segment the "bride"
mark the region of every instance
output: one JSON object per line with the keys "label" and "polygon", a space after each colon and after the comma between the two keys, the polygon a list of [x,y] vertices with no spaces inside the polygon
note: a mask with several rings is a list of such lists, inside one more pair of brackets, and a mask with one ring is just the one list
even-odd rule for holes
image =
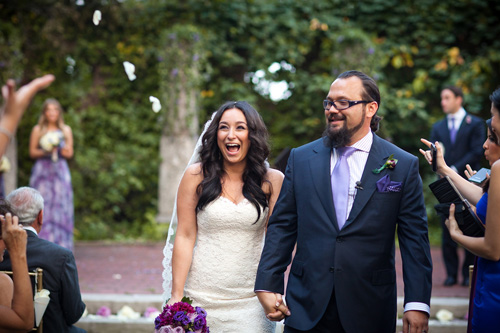
{"label": "bride", "polygon": [[[268,133],[262,118],[255,109],[246,102],[239,101],[224,103],[207,124],[201,137],[200,152],[195,153],[181,180],[177,195],[178,226],[175,232],[176,220],[174,215],[165,249],[164,298],[171,296],[168,305],[182,300],[183,295],[191,298],[196,305],[205,308],[208,314],[207,321],[212,332],[274,332],[274,323],[268,320],[253,290],[257,268],[263,246],[267,222],[279,194],[284,175],[279,171],[269,168],[266,161],[269,151],[267,141]],[[172,255],[170,253],[175,233],[175,240]]]}

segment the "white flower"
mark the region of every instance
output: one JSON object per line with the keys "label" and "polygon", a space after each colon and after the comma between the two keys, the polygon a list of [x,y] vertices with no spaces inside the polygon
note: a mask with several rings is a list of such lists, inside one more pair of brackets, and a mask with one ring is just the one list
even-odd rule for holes
{"label": "white flower", "polygon": [[141,317],[141,315],[139,312],[135,312],[132,308],[126,305],[125,305],[117,312],[118,317],[120,317],[128,319],[136,319]]}
{"label": "white flower", "polygon": [[447,322],[452,320],[453,318],[453,313],[448,310],[444,309],[440,309],[436,314],[436,318],[441,322]]}
{"label": "white flower", "polygon": [[156,113],[158,113],[161,109],[161,104],[158,98],[154,97],[155,96],[151,96],[150,95],[149,100],[152,104],[152,110]]}
{"label": "white flower", "polygon": [[0,160],[0,172],[8,172],[10,170],[11,166],[10,162],[6,156],[4,155],[3,155]]}
{"label": "white flower", "polygon": [[93,15],[93,21],[94,25],[96,25],[97,26],[102,18],[102,15],[100,11],[99,10],[95,10],[95,11]]}
{"label": "white flower", "polygon": [[135,65],[127,61],[126,60],[123,64],[125,71],[130,81],[132,81],[136,79],[136,75],[134,74],[135,70]]}
{"label": "white flower", "polygon": [[60,132],[56,131],[49,131],[44,135],[40,138],[40,142],[39,143],[42,149],[48,152],[51,152],[54,148],[59,146],[62,138]]}

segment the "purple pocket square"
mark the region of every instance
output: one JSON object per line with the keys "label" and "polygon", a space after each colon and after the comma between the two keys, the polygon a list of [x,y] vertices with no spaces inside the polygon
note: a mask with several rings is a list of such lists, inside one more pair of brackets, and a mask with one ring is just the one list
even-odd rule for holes
{"label": "purple pocket square", "polygon": [[400,182],[391,181],[389,175],[386,175],[383,177],[376,183],[378,192],[384,192],[382,193],[393,192],[401,192],[402,190],[402,183]]}

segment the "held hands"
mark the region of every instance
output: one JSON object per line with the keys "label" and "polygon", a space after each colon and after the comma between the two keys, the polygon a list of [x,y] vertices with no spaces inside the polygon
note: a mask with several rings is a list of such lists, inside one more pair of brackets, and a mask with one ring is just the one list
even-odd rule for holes
{"label": "held hands", "polygon": [[[438,142],[435,143],[435,144],[437,152],[436,157],[436,173],[444,177],[446,168],[449,168],[446,163],[444,159],[444,155],[442,145]],[[427,150],[419,149],[420,153],[425,157],[429,164],[430,166],[432,163],[432,154],[431,150]],[[425,144],[428,148],[430,148],[432,143],[429,141],[425,139],[421,138],[421,142]]]}
{"label": "held hands", "polygon": [[263,291],[257,291],[256,293],[259,300],[261,304],[264,309],[267,318],[272,321],[279,321],[286,317],[291,315],[290,311],[283,301],[282,294]]}
{"label": "held hands", "polygon": [[18,216],[12,216],[10,212],[5,215],[6,216],[0,215],[0,219],[2,227],[1,230],[1,238],[3,239],[11,257],[18,255],[26,255],[27,235],[26,231],[18,223]]}
{"label": "held hands", "polygon": [[445,223],[449,231],[451,238],[455,240],[457,235],[463,235],[463,232],[461,231],[455,218],[455,206],[456,205],[452,204],[450,205],[449,216]]}

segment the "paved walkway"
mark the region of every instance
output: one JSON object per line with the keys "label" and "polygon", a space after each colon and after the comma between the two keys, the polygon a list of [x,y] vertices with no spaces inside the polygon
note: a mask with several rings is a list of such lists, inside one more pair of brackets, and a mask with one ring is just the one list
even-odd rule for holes
{"label": "paved walkway", "polygon": [[[132,294],[162,294],[162,264],[164,243],[138,244],[108,244],[101,242],[77,242],[74,250],[79,273],[81,293]],[[442,284],[446,276],[440,249],[433,246],[431,253],[434,265],[433,276],[433,297],[468,297],[468,288],[457,285],[452,287],[444,287]],[[396,259],[397,271],[398,295],[403,296],[402,267],[398,250]],[[462,255],[461,261],[463,257],[463,251],[459,251]]]}

